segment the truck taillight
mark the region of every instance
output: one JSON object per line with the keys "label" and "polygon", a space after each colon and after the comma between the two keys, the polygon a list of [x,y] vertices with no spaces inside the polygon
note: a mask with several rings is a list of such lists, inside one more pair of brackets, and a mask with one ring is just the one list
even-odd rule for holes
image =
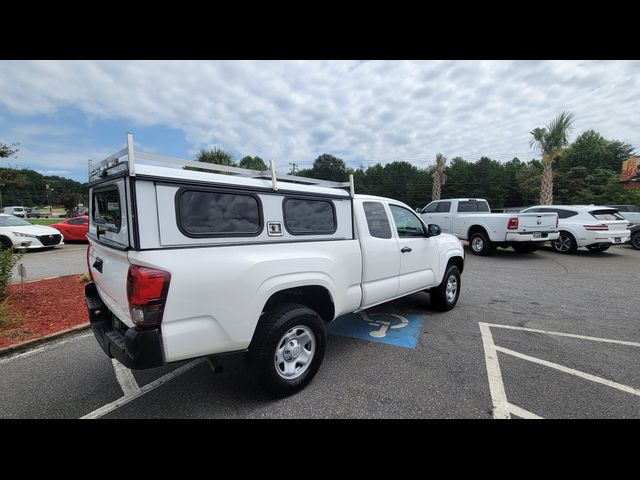
{"label": "truck taillight", "polygon": [[94,281],[93,275],[91,270],[90,259],[90,254],[91,244],[89,243],[87,247],[87,258],[86,256],[87,262],[88,272],[92,282],[93,281]]}
{"label": "truck taillight", "polygon": [[162,320],[164,309],[169,287],[171,277],[170,273],[162,270],[134,265],[130,265],[127,277],[127,293],[130,312],[132,320],[138,327],[147,328],[154,328],[159,326]]}
{"label": "truck taillight", "polygon": [[589,231],[605,231],[609,229],[610,228],[606,225],[602,224],[597,224],[599,225],[584,225],[584,228]]}
{"label": "truck taillight", "polygon": [[519,221],[517,217],[511,217],[508,222],[507,229],[512,230],[517,230],[519,223]]}

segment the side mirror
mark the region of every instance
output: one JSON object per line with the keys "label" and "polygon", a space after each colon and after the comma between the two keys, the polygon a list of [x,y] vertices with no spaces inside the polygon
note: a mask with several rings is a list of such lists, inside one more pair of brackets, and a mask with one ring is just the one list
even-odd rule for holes
{"label": "side mirror", "polygon": [[428,227],[429,236],[436,236],[440,234],[441,232],[441,228],[436,224],[429,224]]}

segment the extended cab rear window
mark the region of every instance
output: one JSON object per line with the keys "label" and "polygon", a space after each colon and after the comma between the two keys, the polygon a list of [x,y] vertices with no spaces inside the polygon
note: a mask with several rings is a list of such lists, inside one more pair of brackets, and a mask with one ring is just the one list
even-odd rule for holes
{"label": "extended cab rear window", "polygon": [[363,207],[367,222],[369,232],[372,237],[379,238],[388,239],[392,238],[390,223],[383,205],[381,202],[363,202]]}
{"label": "extended cab rear window", "polygon": [[335,209],[333,203],[328,200],[320,200],[289,197],[284,200],[283,208],[285,228],[291,235],[311,235],[334,234],[337,228],[336,223]]}
{"label": "extended cab rear window", "polygon": [[195,237],[234,236],[256,236],[260,234],[263,226],[261,204],[257,196],[241,193],[234,193],[215,190],[182,189],[177,192],[177,215],[178,227],[186,236]]}
{"label": "extended cab rear window", "polygon": [[115,186],[107,189],[94,191],[93,198],[93,223],[97,226],[103,226],[116,233],[120,233],[122,218],[122,208],[120,196],[118,188]]}

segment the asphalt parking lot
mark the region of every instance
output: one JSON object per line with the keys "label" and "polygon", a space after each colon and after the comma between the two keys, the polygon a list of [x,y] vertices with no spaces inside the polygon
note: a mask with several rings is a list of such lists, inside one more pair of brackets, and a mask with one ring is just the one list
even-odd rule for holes
{"label": "asphalt parking lot", "polygon": [[215,374],[206,359],[184,362],[158,369],[132,372],[109,361],[89,332],[12,357],[0,358],[0,418],[503,418],[640,418],[640,322],[637,296],[640,277],[640,253],[627,246],[617,246],[596,255],[581,249],[574,255],[559,255],[545,248],[527,256],[501,249],[492,257],[476,257],[467,252],[460,299],[456,309],[442,314],[431,309],[427,294],[417,294],[368,310],[365,316],[353,314],[332,328],[323,367],[308,388],[288,399],[274,400],[264,396],[250,381],[240,357],[226,359],[223,373]]}

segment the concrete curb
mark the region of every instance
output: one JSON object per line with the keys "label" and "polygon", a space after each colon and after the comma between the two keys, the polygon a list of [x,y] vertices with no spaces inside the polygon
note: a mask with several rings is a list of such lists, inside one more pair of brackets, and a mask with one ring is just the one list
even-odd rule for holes
{"label": "concrete curb", "polygon": [[86,323],[78,326],[72,327],[68,329],[41,337],[36,339],[30,340],[16,344],[0,349],[0,358],[24,351],[40,345],[54,341],[67,336],[70,336],[76,333],[81,332],[90,328],[90,324]]}

